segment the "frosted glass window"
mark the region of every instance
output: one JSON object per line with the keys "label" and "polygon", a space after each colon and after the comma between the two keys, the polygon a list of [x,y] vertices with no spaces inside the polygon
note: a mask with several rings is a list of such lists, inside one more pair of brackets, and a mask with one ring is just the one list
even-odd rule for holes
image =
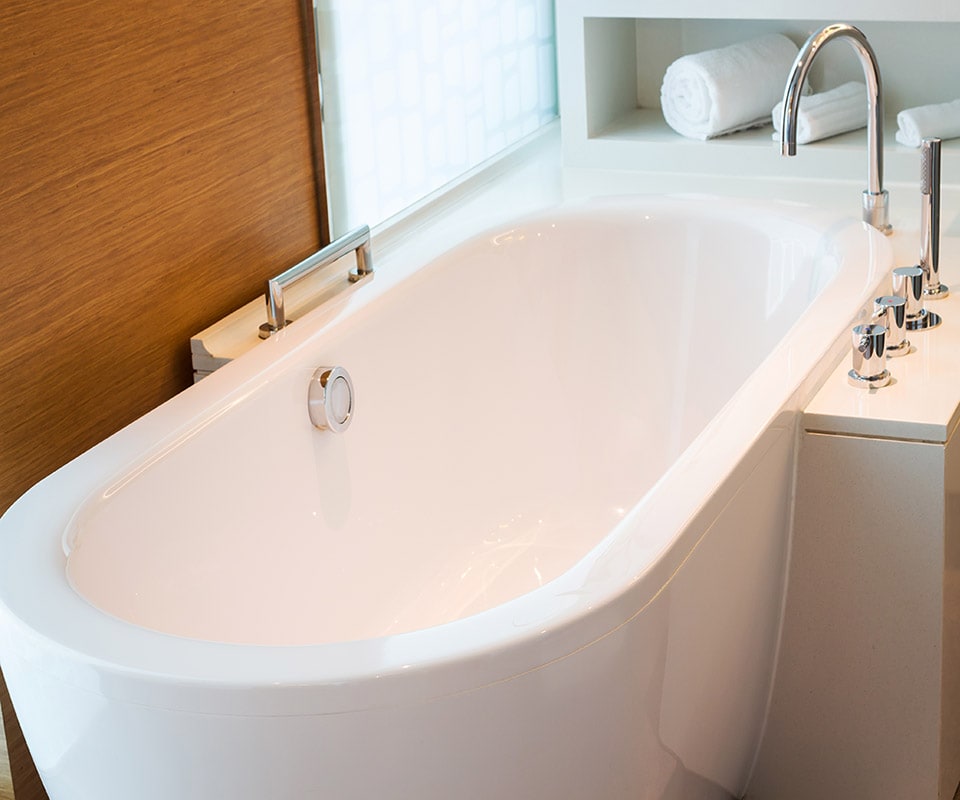
{"label": "frosted glass window", "polygon": [[553,0],[317,0],[326,162],[332,233],[335,237],[361,223],[377,224],[432,192],[539,128],[558,115]]}

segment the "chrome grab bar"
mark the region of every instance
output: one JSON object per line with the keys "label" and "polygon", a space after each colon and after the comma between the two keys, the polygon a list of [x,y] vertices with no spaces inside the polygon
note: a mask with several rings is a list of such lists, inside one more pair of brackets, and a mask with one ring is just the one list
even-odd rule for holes
{"label": "chrome grab bar", "polygon": [[366,224],[349,232],[284,272],[268,280],[266,293],[267,315],[267,322],[260,326],[260,338],[265,339],[288,324],[284,311],[284,290],[309,275],[343,257],[352,251],[356,251],[356,268],[348,272],[348,280],[352,285],[374,274],[370,242],[370,228]]}

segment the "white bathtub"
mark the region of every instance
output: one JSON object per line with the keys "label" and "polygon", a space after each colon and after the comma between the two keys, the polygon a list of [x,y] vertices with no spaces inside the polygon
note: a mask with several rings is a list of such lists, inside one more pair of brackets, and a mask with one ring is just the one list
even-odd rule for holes
{"label": "white bathtub", "polygon": [[[564,206],[471,240],[390,287],[388,277],[314,313],[80,457],[33,488],[0,519],[0,661],[28,743],[52,800],[332,798],[719,798],[742,793],[760,740],[775,656],[787,549],[796,413],[839,356],[850,324],[892,266],[887,242],[860,222],[821,220],[811,209],[692,198],[624,198]],[[320,364],[342,365],[358,391],[355,422],[340,436],[312,428],[306,412],[306,384]],[[391,255],[379,254],[380,272],[389,277]]]}

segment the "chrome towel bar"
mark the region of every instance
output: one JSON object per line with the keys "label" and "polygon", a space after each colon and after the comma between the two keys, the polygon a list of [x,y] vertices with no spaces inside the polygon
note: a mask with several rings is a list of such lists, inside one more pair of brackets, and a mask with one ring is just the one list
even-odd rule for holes
{"label": "chrome towel bar", "polygon": [[309,275],[343,257],[352,251],[356,251],[356,268],[348,272],[348,282],[354,284],[374,274],[370,243],[370,228],[366,224],[349,232],[302,261],[268,281],[266,290],[267,322],[260,326],[259,338],[265,339],[288,324],[284,310],[284,290]]}

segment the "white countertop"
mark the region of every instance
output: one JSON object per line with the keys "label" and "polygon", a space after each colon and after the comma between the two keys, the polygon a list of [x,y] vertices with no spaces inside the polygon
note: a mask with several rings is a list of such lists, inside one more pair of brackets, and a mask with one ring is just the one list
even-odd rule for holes
{"label": "white countertop", "polygon": [[[806,431],[925,442],[946,443],[960,421],[960,237],[958,229],[958,199],[956,190],[945,188],[942,195],[942,232],[940,255],[940,280],[953,289],[945,299],[926,301],[925,308],[943,318],[940,326],[923,331],[908,331],[907,336],[912,346],[909,355],[887,359],[887,367],[893,377],[889,385],[878,389],[864,389],[851,386],[846,376],[852,365],[849,346],[846,355],[805,410],[803,425]],[[916,265],[919,254],[919,194],[915,198],[915,213],[898,226],[892,240],[898,266]],[[916,188],[907,186],[903,197],[910,203],[910,192],[916,194]]]}
{"label": "white countertop", "polygon": [[[955,284],[957,290],[944,299],[926,303],[926,308],[942,317],[942,325],[922,332],[910,331],[907,336],[912,346],[909,355],[888,359],[887,367],[892,376],[891,384],[879,389],[864,389],[850,386],[846,378],[852,359],[844,358],[806,409],[803,424],[807,431],[940,443],[946,443],[960,419],[960,284]],[[949,284],[942,269],[940,279]],[[953,274],[960,276],[960,270],[952,270]]]}

